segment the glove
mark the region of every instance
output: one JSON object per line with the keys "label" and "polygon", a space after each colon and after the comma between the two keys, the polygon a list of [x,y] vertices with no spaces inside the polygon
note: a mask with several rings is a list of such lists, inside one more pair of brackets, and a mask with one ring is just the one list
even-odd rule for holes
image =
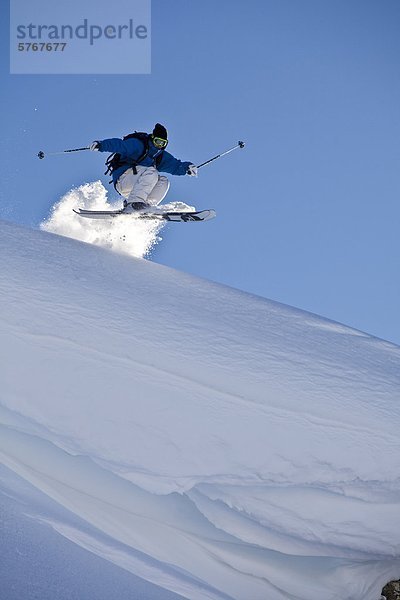
{"label": "glove", "polygon": [[195,177],[199,176],[198,175],[198,168],[196,165],[192,164],[190,164],[187,169],[187,175]]}
{"label": "glove", "polygon": [[99,151],[100,146],[100,142],[99,141],[95,141],[91,143],[90,147],[89,147],[91,151]]}

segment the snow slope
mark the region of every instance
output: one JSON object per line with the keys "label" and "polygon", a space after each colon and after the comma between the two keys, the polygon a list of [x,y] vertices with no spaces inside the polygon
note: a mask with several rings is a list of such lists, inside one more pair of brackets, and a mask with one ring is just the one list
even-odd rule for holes
{"label": "snow slope", "polygon": [[[96,554],[79,546],[52,528],[51,523],[62,521],[70,527],[88,530],[88,525],[44,494],[6,468],[0,466],[0,599],[6,600],[182,600],[182,596],[178,596],[140,578]],[[93,527],[90,535],[97,535]]]}
{"label": "snow slope", "polygon": [[0,224],[0,333],[1,337],[0,452],[3,464],[58,503],[67,516],[42,514],[40,519],[77,544],[153,583],[190,599],[281,600],[378,600],[383,584],[400,575],[400,348],[334,322],[151,263],[44,232],[26,230],[4,222]]}

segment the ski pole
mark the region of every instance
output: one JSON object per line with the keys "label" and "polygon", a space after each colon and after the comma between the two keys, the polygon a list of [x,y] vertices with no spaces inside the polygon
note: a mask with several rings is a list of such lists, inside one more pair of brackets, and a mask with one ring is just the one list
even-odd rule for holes
{"label": "ski pole", "polygon": [[235,146],[226,151],[215,156],[197,166],[198,169],[227,154],[238,148],[244,148],[245,144],[243,141],[238,141],[238,144]]}
{"label": "ski pole", "polygon": [[[88,150],[91,148],[89,147],[82,147],[84,148],[69,149],[61,151],[47,153],[47,156],[63,154],[64,153],[78,152],[79,151]],[[39,159],[43,159],[45,157],[45,153],[43,151],[39,151],[38,155]]]}

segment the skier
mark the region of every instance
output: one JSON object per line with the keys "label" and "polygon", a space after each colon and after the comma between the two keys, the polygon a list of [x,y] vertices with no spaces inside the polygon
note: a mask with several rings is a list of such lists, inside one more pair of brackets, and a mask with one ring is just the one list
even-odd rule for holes
{"label": "skier", "polygon": [[126,212],[144,209],[150,206],[156,206],[163,200],[167,193],[170,185],[168,178],[158,173],[160,171],[176,175],[187,175],[197,177],[197,167],[189,161],[184,162],[176,158],[165,150],[168,143],[168,136],[166,128],[157,122],[151,134],[139,133],[131,134],[122,139],[114,138],[91,142],[90,150],[114,153],[107,161],[108,170],[112,175],[112,181],[117,192],[125,198],[124,207]]}

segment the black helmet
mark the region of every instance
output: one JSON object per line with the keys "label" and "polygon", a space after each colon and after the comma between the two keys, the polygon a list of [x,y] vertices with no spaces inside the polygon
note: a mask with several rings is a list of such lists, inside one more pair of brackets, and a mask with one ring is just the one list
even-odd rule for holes
{"label": "black helmet", "polygon": [[162,149],[166,148],[168,141],[168,134],[166,129],[162,124],[157,123],[154,128],[151,137],[153,143],[157,148]]}
{"label": "black helmet", "polygon": [[154,137],[158,137],[165,140],[168,140],[168,133],[165,127],[159,123],[157,123],[154,128],[153,131],[152,136]]}

